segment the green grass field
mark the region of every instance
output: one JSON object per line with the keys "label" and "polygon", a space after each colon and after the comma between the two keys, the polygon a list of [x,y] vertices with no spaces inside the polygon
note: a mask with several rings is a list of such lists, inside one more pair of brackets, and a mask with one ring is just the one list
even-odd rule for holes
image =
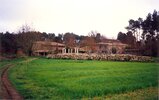
{"label": "green grass field", "polygon": [[[16,64],[16,66],[11,69],[9,73],[9,78],[24,97],[26,99],[81,99],[96,98],[117,97],[117,99],[122,98],[121,94],[123,94],[135,91],[148,89],[144,91],[150,91],[148,88],[152,88],[157,89],[158,81],[158,67],[157,63],[151,63],[129,62],[122,62],[100,61],[95,61],[73,60],[60,60],[40,58],[29,62]],[[151,99],[157,98],[157,91],[152,94],[150,90]],[[146,93],[145,95],[141,95],[141,97],[149,97]]]}

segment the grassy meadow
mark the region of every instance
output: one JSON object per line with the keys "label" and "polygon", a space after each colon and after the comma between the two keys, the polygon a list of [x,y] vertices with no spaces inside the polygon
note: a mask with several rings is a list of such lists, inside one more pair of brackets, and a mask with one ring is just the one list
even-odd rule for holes
{"label": "grassy meadow", "polygon": [[[147,99],[157,99],[158,72],[158,63],[152,63],[130,62],[121,62],[101,61],[97,61],[75,60],[66,60],[50,59],[40,58],[29,62],[19,63],[14,67],[10,69],[9,73],[9,77],[13,84],[17,89],[24,97],[26,99],[83,99],[87,99],[91,98],[98,99],[105,98],[120,99],[126,99],[129,94],[133,96],[136,95],[142,91],[140,95],[141,98],[145,97]],[[148,90],[150,92],[144,92]],[[126,98],[124,96],[126,93]]]}

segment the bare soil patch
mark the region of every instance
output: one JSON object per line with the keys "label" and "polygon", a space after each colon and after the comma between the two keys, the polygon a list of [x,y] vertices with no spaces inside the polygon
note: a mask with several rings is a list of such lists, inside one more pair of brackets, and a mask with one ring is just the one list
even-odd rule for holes
{"label": "bare soil patch", "polygon": [[2,99],[8,99],[19,100],[23,100],[23,98],[18,92],[12,85],[8,78],[8,69],[14,65],[11,64],[6,65],[2,70],[1,79],[2,84],[1,82],[2,95]]}

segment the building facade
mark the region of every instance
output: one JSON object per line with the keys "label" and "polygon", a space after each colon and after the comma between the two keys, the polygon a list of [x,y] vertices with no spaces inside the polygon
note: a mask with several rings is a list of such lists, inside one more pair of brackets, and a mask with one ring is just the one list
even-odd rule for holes
{"label": "building facade", "polygon": [[97,43],[96,47],[97,45],[97,53],[112,54],[121,54],[125,53],[125,48],[129,45],[125,44],[124,44],[117,40],[112,40],[110,39],[105,42],[101,42]]}
{"label": "building facade", "polygon": [[32,55],[39,56],[47,56],[49,54],[60,54],[58,53],[65,54],[70,54],[87,53],[91,53],[108,54],[123,54],[125,50],[125,48],[127,45],[128,44],[124,44],[117,40],[109,40],[105,42],[100,42],[95,44],[97,45],[94,45],[94,50],[90,50],[92,49],[88,47],[90,46],[80,47],[68,47],[64,44],[55,42],[41,41],[34,42],[32,46]]}
{"label": "building facade", "polygon": [[32,46],[32,55],[39,56],[46,56],[47,54],[51,54],[62,53],[62,49],[66,46],[63,44],[55,42],[41,41],[36,41],[38,42],[34,42]]}
{"label": "building facade", "polygon": [[32,55],[39,56],[45,56],[49,54],[57,54],[61,53],[65,54],[68,53],[66,54],[72,53],[70,54],[75,53],[77,53],[78,55],[79,49],[78,47],[66,47],[65,44],[55,42],[41,41],[37,41],[33,43],[32,48]]}

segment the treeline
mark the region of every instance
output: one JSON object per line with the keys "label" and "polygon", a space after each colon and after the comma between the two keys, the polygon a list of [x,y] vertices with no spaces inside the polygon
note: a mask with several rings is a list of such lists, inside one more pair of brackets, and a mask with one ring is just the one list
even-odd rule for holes
{"label": "treeline", "polygon": [[142,55],[153,56],[159,56],[159,11],[158,13],[155,9],[154,12],[152,14],[150,13],[147,15],[146,19],[140,18],[140,17],[136,20],[130,19],[129,21],[129,25],[125,28],[129,31],[127,33],[119,32],[117,38],[119,40],[124,43],[126,43],[130,45],[129,49],[130,48],[135,48],[140,50],[142,54]]}
{"label": "treeline", "polygon": [[[4,54],[16,54],[17,50],[20,49],[27,55],[31,55],[31,49],[33,42],[38,41],[49,41],[63,43],[67,45],[65,46],[88,46],[92,47],[91,49],[93,49],[93,47],[94,44],[98,42],[104,41],[106,38],[99,33],[95,32],[96,31],[91,31],[88,36],[78,35],[77,34],[68,32],[64,34],[62,33],[57,35],[57,36],[53,33],[48,33],[42,32],[44,33],[39,32],[26,30],[27,28],[24,27],[22,30],[17,33],[10,33],[8,32],[4,33],[0,33],[1,44],[0,45],[0,52]],[[28,27],[27,25],[26,27]]]}
{"label": "treeline", "polygon": [[[30,26],[25,25],[23,26],[22,26],[19,32],[15,33],[6,32],[4,33],[0,33],[0,53],[5,54],[16,54],[17,50],[21,49],[26,55],[30,55],[31,53],[31,51],[32,43],[36,41],[52,41],[66,44],[66,46],[89,46],[92,50],[96,49],[94,47],[95,43],[108,41],[107,40],[107,39],[99,33],[95,31],[91,31],[87,36],[80,35],[76,35],[78,34],[68,32],[63,34],[63,33],[56,35],[53,33],[40,32],[32,30]],[[117,38],[119,40],[123,43],[129,44],[130,45],[126,48],[129,49],[136,49],[140,50],[142,55],[153,56],[159,56],[159,11],[158,13],[155,9],[154,11],[151,15],[151,13],[149,13],[146,18],[147,19],[139,18],[136,20],[132,20],[134,19],[129,20],[129,24],[126,28],[128,31],[126,33],[120,32],[118,33]]]}

